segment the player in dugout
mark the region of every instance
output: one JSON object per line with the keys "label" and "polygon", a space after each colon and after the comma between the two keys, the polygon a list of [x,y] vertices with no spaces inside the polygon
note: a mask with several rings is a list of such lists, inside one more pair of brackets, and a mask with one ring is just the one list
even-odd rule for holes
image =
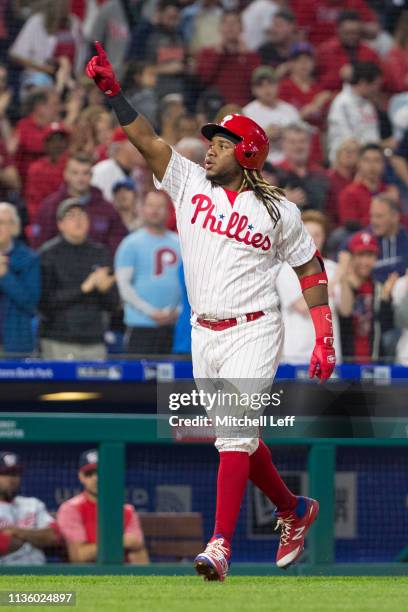
{"label": "player in dugout", "polygon": [[3,450],[0,454],[0,565],[40,565],[46,563],[46,558],[42,548],[55,546],[60,543],[60,535],[55,519],[50,515],[42,501],[34,497],[23,496],[19,494],[23,466],[19,456],[15,453]]}
{"label": "player in dugout", "polygon": [[[125,98],[102,45],[96,41],[97,54],[87,64],[87,74],[105,94],[130,141],[142,154],[153,173],[156,187],[167,191],[174,203],[189,301],[192,309],[192,356],[194,377],[198,387],[214,382],[215,389],[224,384],[246,393],[249,384],[251,390],[270,388],[280,359],[283,339],[283,326],[279,309],[275,281],[282,262],[287,261],[297,274],[314,324],[316,340],[310,363],[310,376],[325,380],[330,377],[335,366],[331,313],[328,303],[327,278],[322,258],[302,221],[296,205],[288,201],[281,190],[267,183],[261,173],[269,148],[268,139],[263,129],[250,119],[241,115],[228,115],[220,123],[203,125],[202,133],[210,142],[203,168],[180,155],[156,134],[152,126]],[[279,567],[286,568],[297,560],[303,551],[305,537],[318,513],[319,505],[316,500],[293,494],[282,480],[272,460],[271,453],[254,428],[228,428],[221,433],[216,429],[216,445],[220,459],[218,474],[215,528],[205,550],[195,558],[195,570],[206,579],[223,581],[228,572],[231,555],[231,543],[248,480],[252,481],[275,505],[281,533],[276,562]],[[235,417],[248,416],[249,408],[237,405]]]}
{"label": "player in dugout", "polygon": [[[90,449],[80,454],[78,477],[84,488],[83,492],[65,501],[59,508],[57,514],[58,526],[67,546],[69,560],[74,563],[86,563],[95,562],[97,558],[97,533],[98,457],[97,449]],[[149,562],[148,554],[144,543],[144,538],[139,518],[132,504],[125,504],[123,508],[124,525],[123,544],[125,555],[125,561],[132,564],[143,564]]]}

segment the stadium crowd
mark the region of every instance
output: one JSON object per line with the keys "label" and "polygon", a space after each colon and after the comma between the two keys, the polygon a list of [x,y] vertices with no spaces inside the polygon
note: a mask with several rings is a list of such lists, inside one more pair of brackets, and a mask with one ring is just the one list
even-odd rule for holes
{"label": "stadium crowd", "polygon": [[[168,194],[156,190],[143,159],[116,123],[100,91],[84,75],[84,64],[93,52],[92,40],[102,40],[129,98],[168,143],[194,162],[203,164],[206,148],[199,126],[237,111],[247,115],[266,129],[271,148],[263,176],[285,190],[287,197],[302,210],[303,219],[325,257],[338,341],[338,359],[360,362],[385,359],[408,365],[408,9],[398,0],[153,0],[6,0],[0,3],[0,296],[0,344],[3,355],[38,355],[48,359],[105,359],[108,353],[189,353],[189,309],[184,285],[174,212]],[[287,332],[283,360],[290,363],[306,363],[313,344],[313,327],[294,273],[284,264],[277,284]]]}

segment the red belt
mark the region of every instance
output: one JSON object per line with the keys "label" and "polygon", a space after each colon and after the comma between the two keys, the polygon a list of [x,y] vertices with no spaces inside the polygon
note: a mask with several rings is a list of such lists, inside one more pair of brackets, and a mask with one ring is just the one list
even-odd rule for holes
{"label": "red belt", "polygon": [[245,314],[240,316],[240,317],[221,320],[214,320],[201,318],[197,318],[196,322],[201,326],[208,328],[215,331],[221,331],[237,325],[242,319],[242,322],[247,322],[254,321],[260,318],[265,315],[265,311],[257,311],[257,312]]}

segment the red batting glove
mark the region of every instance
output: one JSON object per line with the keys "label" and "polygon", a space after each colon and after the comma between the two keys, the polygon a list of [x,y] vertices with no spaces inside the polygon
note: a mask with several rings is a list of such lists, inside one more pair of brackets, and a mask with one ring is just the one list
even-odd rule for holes
{"label": "red batting glove", "polygon": [[335,351],[333,347],[333,336],[332,315],[329,305],[324,305],[311,308],[310,312],[315,329],[316,337],[316,342],[310,362],[309,373],[310,378],[316,376],[322,381],[329,379],[334,369],[336,362]]}
{"label": "red batting glove", "polygon": [[97,55],[93,56],[86,66],[86,73],[89,78],[93,79],[98,88],[107,96],[112,97],[118,94],[121,89],[120,85],[116,78],[113,68],[101,43],[99,41],[95,41],[95,47],[97,51]]}

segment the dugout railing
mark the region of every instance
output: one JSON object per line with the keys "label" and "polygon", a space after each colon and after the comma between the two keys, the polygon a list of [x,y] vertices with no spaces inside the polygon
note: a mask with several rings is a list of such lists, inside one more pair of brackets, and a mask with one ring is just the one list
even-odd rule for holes
{"label": "dugout railing", "polygon": [[[0,443],[18,445],[28,443],[92,443],[99,446],[98,539],[98,558],[96,564],[60,564],[52,563],[42,566],[2,566],[2,574],[163,574],[189,574],[193,572],[191,564],[159,563],[142,566],[124,565],[122,544],[123,522],[122,507],[125,489],[125,449],[127,444],[174,444],[170,438],[157,438],[157,415],[113,415],[4,413],[0,415]],[[302,445],[308,448],[307,466],[310,495],[323,501],[318,522],[313,527],[308,538],[306,562],[300,563],[287,571],[284,575],[407,575],[408,565],[404,563],[335,563],[335,527],[334,516],[335,498],[334,483],[336,448],[340,446],[392,447],[407,446],[408,419],[399,419],[400,438],[389,438],[387,425],[382,418],[378,427],[384,428],[384,437],[370,438],[315,438],[274,436],[264,439],[272,445]],[[233,563],[234,573],[260,575],[274,575],[283,573],[271,563]]]}

